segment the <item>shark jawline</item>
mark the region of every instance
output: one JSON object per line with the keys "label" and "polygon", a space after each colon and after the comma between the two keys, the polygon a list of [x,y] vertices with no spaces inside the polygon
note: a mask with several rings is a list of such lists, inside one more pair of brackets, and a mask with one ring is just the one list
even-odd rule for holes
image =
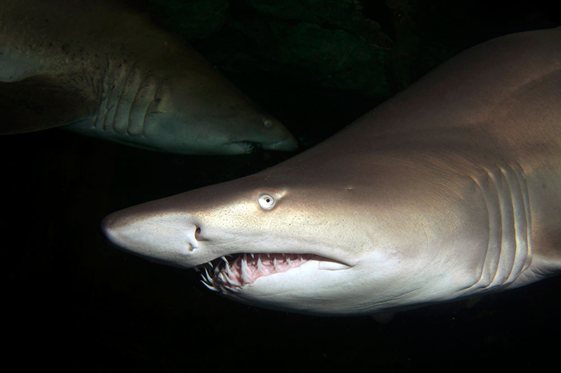
{"label": "shark jawline", "polygon": [[351,266],[336,260],[313,254],[277,253],[240,253],[220,257],[200,265],[196,269],[201,275],[201,281],[205,286],[211,290],[223,293],[233,292],[237,292],[243,289],[244,287],[252,284],[260,278],[280,273],[286,272],[299,267],[308,262],[315,261],[324,265],[322,269],[329,270],[341,270],[350,268]]}

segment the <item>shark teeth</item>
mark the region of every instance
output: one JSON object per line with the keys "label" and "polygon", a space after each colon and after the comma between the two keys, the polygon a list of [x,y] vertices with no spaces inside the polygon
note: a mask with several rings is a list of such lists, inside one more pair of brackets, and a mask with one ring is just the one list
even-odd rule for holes
{"label": "shark teeth", "polygon": [[221,293],[236,292],[240,290],[245,286],[253,283],[259,278],[277,273],[281,273],[300,266],[309,260],[320,258],[314,255],[302,254],[271,254],[252,253],[248,254],[239,254],[223,256],[205,264],[197,268],[201,276],[201,281],[206,288]]}
{"label": "shark teeth", "polygon": [[249,271],[250,271],[249,267],[247,263],[247,257],[244,253],[242,260],[241,261],[241,277],[243,282],[245,283],[249,283],[250,281],[250,276]]}

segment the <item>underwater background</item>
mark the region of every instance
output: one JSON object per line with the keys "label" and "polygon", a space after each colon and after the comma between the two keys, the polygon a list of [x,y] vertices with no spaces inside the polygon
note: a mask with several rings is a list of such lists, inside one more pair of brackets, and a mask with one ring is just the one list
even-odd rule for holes
{"label": "underwater background", "polygon": [[[14,372],[35,368],[82,372],[184,372],[201,368],[208,370],[302,368],[341,368],[361,371],[410,370],[421,367],[448,369],[490,367],[536,369],[557,361],[561,350],[561,278],[553,278],[527,287],[478,298],[429,306],[396,314],[389,322],[381,323],[368,316],[339,318],[307,316],[264,310],[232,302],[208,291],[200,282],[197,272],[161,266],[118,250],[105,240],[98,225],[106,214],[131,205],[250,174],[289,158],[292,154],[258,153],[241,156],[181,156],[145,151],[55,130],[0,138],[2,166],[2,253],[5,278],[2,297],[3,321],[3,363],[16,362]],[[131,6],[147,12],[154,21],[190,43],[251,98],[282,121],[298,137],[303,150],[317,144],[408,85],[435,66],[468,47],[502,34],[561,25],[557,1],[331,0],[130,0]]]}

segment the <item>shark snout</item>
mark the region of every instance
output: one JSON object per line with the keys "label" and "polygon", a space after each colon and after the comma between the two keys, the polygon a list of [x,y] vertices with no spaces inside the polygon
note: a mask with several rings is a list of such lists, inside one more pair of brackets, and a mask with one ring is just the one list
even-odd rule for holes
{"label": "shark snout", "polygon": [[148,213],[137,213],[131,209],[126,209],[107,216],[102,223],[102,230],[112,243],[128,251],[153,260],[167,264],[183,267],[191,267],[199,264],[206,259],[201,257],[200,227],[193,222],[188,215],[176,212]]}

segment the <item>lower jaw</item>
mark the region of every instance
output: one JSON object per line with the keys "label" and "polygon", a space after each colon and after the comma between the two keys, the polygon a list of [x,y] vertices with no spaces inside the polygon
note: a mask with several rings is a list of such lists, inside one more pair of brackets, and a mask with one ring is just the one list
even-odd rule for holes
{"label": "lower jaw", "polygon": [[317,261],[319,269],[335,270],[348,268],[348,266],[320,256],[312,254],[269,254],[255,253],[253,254],[237,254],[221,257],[205,264],[199,267],[204,285],[211,290],[222,292],[238,292],[244,287],[252,284],[260,278],[288,271],[299,267],[311,261]]}

